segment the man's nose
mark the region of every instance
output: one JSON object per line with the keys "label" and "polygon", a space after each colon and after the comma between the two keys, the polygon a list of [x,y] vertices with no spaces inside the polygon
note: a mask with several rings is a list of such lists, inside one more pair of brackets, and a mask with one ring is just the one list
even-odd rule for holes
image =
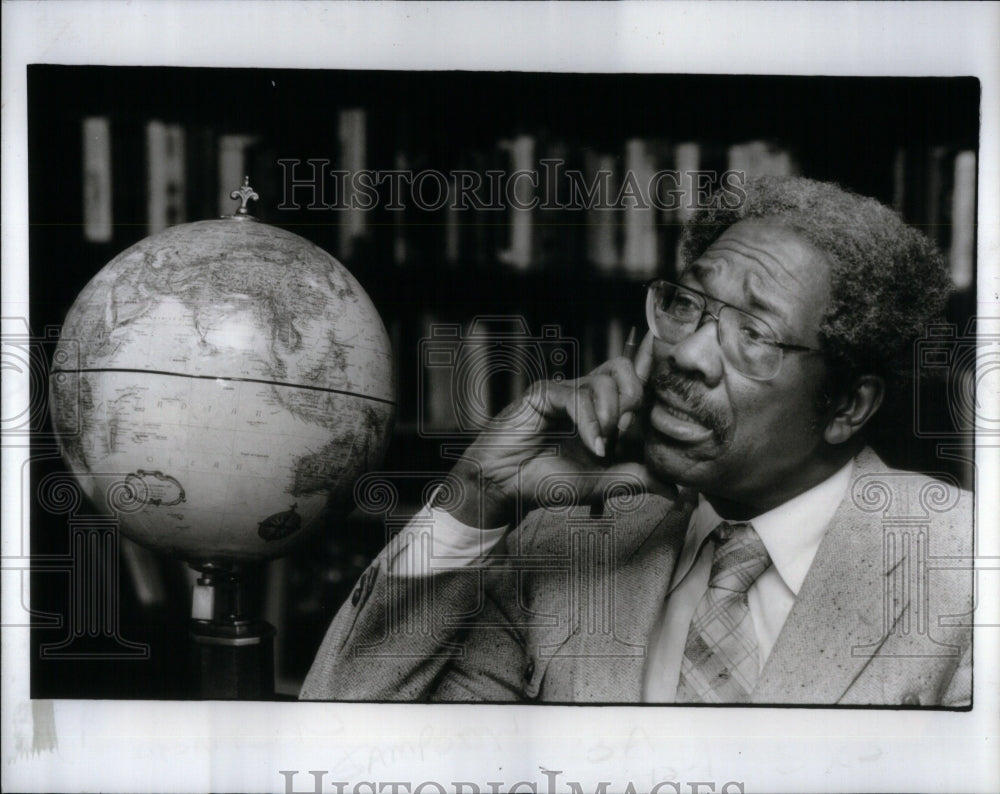
{"label": "man's nose", "polygon": [[721,349],[719,345],[717,322],[712,316],[706,314],[701,325],[693,333],[668,348],[666,358],[670,366],[675,370],[701,380],[709,387],[716,385],[722,377],[723,370]]}

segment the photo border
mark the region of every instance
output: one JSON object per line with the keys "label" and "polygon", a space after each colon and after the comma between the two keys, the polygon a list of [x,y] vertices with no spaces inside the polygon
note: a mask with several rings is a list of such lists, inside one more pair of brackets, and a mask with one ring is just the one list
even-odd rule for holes
{"label": "photo border", "polygon": [[[28,628],[3,631],[2,765],[5,791],[285,791],[285,771],[297,770],[295,790],[313,790],[308,770],[326,770],[326,780],[374,781],[504,782],[533,781],[544,791],[552,769],[590,791],[601,781],[642,791],[659,781],[677,781],[686,793],[695,782],[742,782],[745,791],[989,791],[998,789],[999,649],[998,584],[997,492],[999,447],[986,438],[977,444],[980,593],[975,642],[975,708],[969,712],[921,712],[901,710],[639,708],[635,707],[176,702],[29,700]],[[978,76],[983,96],[979,162],[977,315],[1000,318],[999,228],[1000,212],[1000,9],[994,4],[790,4],[721,3],[521,4],[198,3],[174,1],[162,3],[5,3],[3,7],[2,214],[3,318],[27,318],[28,215],[26,66],[31,63],[349,69],[426,69],[930,76]],[[19,479],[28,449],[3,446],[3,565],[28,554]],[[5,617],[21,603],[20,577],[3,575],[2,604]],[[28,383],[4,376],[3,400],[23,398]]]}

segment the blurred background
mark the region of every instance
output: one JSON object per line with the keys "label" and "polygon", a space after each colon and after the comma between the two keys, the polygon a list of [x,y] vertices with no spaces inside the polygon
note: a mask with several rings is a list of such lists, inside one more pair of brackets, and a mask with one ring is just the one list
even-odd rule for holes
{"label": "blurred background", "polygon": [[[945,327],[927,340],[936,349],[960,352],[935,358],[883,413],[874,444],[889,463],[973,483],[967,412],[951,410],[974,376],[968,327],[975,303],[975,207],[980,92],[976,79],[768,77],[76,67],[29,66],[30,327],[36,337],[58,328],[77,294],[98,270],[129,245],[168,226],[233,213],[230,195],[247,174],[260,197],[250,212],[312,241],[345,263],[371,296],[389,331],[396,359],[399,406],[396,428],[382,471],[398,474],[397,526],[420,505],[421,474],[451,468],[441,446],[460,450],[477,418],[497,411],[535,375],[579,374],[620,352],[630,325],[643,329],[643,285],[650,277],[675,273],[678,232],[699,189],[711,189],[724,171],[797,175],[832,181],[889,205],[935,240],[947,256],[955,288]],[[83,652],[71,641],[79,595],[63,562],[71,551],[71,519],[42,509],[31,494],[32,697],[183,698],[190,573],[183,563],[162,560],[122,538],[118,559],[107,559],[92,592],[115,592],[117,616]],[[334,613],[385,539],[386,525],[380,517],[356,511],[291,554],[252,573],[261,613],[278,628],[276,662],[279,696],[293,696]],[[427,173],[393,200],[388,179],[368,194],[328,174],[330,170]],[[62,468],[44,410],[33,417],[32,482]],[[455,405],[455,361],[432,355],[447,347],[481,361],[473,406]],[[491,175],[524,170],[539,178],[518,180],[513,196],[534,209],[498,208]],[[649,194],[650,177],[666,169],[694,175],[677,184],[680,207]],[[508,330],[506,349],[485,350],[476,334]],[[572,170],[586,189],[598,185],[599,209],[569,185]]]}

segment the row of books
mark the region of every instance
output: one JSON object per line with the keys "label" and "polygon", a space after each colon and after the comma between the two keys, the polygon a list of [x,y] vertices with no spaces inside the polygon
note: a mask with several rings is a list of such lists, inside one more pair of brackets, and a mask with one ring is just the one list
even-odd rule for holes
{"label": "row of books", "polygon": [[[521,134],[496,140],[491,147],[458,152],[448,164],[435,164],[402,149],[390,156],[398,193],[380,192],[381,206],[394,208],[382,214],[353,206],[357,188],[346,184],[338,207],[347,219],[341,222],[340,253],[349,263],[355,251],[387,225],[394,230],[390,258],[395,265],[523,272],[548,268],[591,271],[643,281],[673,266],[680,227],[723,181],[726,171],[736,171],[740,178],[757,174],[791,175],[799,171],[791,153],[768,141],[750,141],[722,147],[690,142],[672,144],[660,139],[630,138],[613,151],[532,134]],[[368,167],[387,182],[393,178],[356,155],[365,150],[363,111],[350,111],[341,122],[341,169],[353,174]],[[288,196],[290,183],[307,189],[312,196],[312,172],[286,160],[282,193]],[[306,185],[288,175],[294,167],[304,171]]]}
{"label": "row of books", "polygon": [[204,131],[151,118],[144,125],[145,164],[113,163],[113,120],[103,116],[86,117],[82,123],[83,173],[83,238],[92,243],[114,242],[114,180],[145,172],[146,233],[197,218],[206,201],[192,201],[191,190],[211,182],[204,171],[215,176],[218,215],[231,214],[234,204],[229,195],[247,173],[267,204],[257,210],[270,221],[299,223],[306,214],[314,224],[338,228],[330,249],[347,263],[372,253],[397,265],[499,267],[521,272],[555,263],[644,280],[672,262],[678,228],[729,169],[745,173],[797,173],[791,153],[765,141],[740,142],[726,147],[633,138],[613,152],[524,133],[496,140],[492,147],[461,151],[448,163],[428,163],[422,153],[400,149],[371,151],[366,110],[354,108],[339,112],[336,140],[328,157],[298,159],[255,134],[218,134],[214,152],[204,154]]}
{"label": "row of books", "polygon": [[[525,133],[497,140],[492,147],[458,152],[450,163],[428,163],[422,155],[399,148],[372,154],[366,110],[356,108],[339,111],[336,141],[328,157],[297,159],[254,134],[215,135],[215,152],[199,160],[186,144],[190,131],[182,125],[153,119],[145,122],[145,169],[147,233],[194,218],[188,207],[191,185],[211,183],[202,173],[193,181],[191,169],[214,171],[219,215],[231,214],[234,204],[229,195],[248,173],[267,204],[259,210],[275,222],[299,222],[304,214],[338,230],[334,239],[323,241],[348,264],[368,255],[394,264],[449,268],[495,268],[524,271],[551,266],[579,268],[641,280],[669,270],[675,261],[679,228],[712,189],[728,184],[738,191],[740,178],[761,174],[791,175],[801,170],[792,151],[773,142],[753,139],[724,145],[639,138],[625,140],[616,152]],[[893,204],[906,220],[922,227],[949,253],[955,285],[968,288],[974,274],[976,153],[939,146],[898,150],[893,165]],[[83,235],[90,242],[111,242],[114,233],[113,202],[112,124],[108,116],[83,119]],[[120,172],[136,173],[135,164],[119,164]]]}
{"label": "row of books", "polygon": [[919,228],[933,240],[947,257],[954,286],[960,290],[968,289],[975,279],[975,256],[977,161],[976,153],[968,150],[955,151],[943,146],[897,149],[893,162],[893,207],[906,222]]}

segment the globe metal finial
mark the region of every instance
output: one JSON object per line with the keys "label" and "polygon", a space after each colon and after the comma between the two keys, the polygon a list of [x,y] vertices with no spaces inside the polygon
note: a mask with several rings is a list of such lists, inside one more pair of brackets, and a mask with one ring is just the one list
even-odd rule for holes
{"label": "globe metal finial", "polygon": [[248,201],[253,200],[259,200],[259,196],[249,184],[249,176],[245,176],[243,184],[240,189],[232,191],[230,195],[231,199],[241,199],[241,205],[236,212],[237,215],[245,216],[249,214],[247,206]]}

